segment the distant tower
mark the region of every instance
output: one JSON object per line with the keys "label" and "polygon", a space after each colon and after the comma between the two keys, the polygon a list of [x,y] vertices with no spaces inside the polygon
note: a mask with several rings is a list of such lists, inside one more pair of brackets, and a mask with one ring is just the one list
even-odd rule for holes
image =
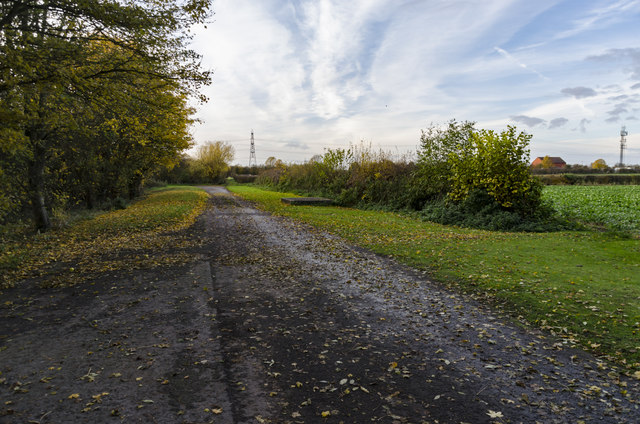
{"label": "distant tower", "polygon": [[257,161],[255,151],[254,133],[252,129],[251,131],[250,152],[249,167],[253,166],[257,166]]}
{"label": "distant tower", "polygon": [[625,126],[622,126],[620,133],[621,138],[620,141],[620,159],[619,166],[622,167],[624,166],[624,151],[626,148],[626,137],[628,133]]}

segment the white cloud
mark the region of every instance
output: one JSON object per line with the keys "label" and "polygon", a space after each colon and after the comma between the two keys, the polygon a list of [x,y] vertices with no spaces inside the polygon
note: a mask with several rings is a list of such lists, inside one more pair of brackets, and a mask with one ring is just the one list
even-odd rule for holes
{"label": "white cloud", "polygon": [[634,80],[640,80],[640,48],[624,48],[622,49],[610,49],[605,53],[598,55],[589,56],[588,60],[610,63],[614,63],[621,62],[629,64],[629,68],[625,70],[631,74],[630,77]]}
{"label": "white cloud", "polygon": [[563,117],[559,117],[561,118],[556,118],[552,119],[549,123],[549,129],[553,129],[562,127],[567,124],[569,120]]}
{"label": "white cloud", "polygon": [[585,87],[574,87],[572,88],[565,88],[561,90],[562,93],[569,96],[572,96],[578,99],[596,96],[597,92],[591,88]]}
{"label": "white cloud", "polygon": [[580,122],[580,130],[582,133],[586,132],[586,125],[592,121],[585,119],[587,118],[583,118]]}
{"label": "white cloud", "polygon": [[536,117],[532,117],[524,115],[519,115],[517,116],[511,116],[511,120],[518,122],[530,127],[534,127],[545,123],[545,120]]}
{"label": "white cloud", "polygon": [[613,3],[607,2],[594,2],[593,6],[589,4],[585,1],[580,4],[580,9],[571,14],[574,18],[567,22],[567,27],[559,30],[551,37],[535,46],[540,47],[549,44],[555,43],[561,40],[574,39],[587,33],[616,25],[627,20],[640,11],[640,3],[636,0],[620,0]]}
{"label": "white cloud", "polygon": [[300,24],[301,35],[306,41],[304,56],[312,93],[311,112],[325,119],[331,119],[340,116],[353,103],[368,91],[365,77],[367,72],[362,50],[366,43],[372,41],[365,39],[369,32],[368,27],[382,18],[383,11],[389,7],[384,1],[348,2],[321,0],[321,1],[305,3]]}
{"label": "white cloud", "polygon": [[517,59],[507,51],[503,49],[498,47],[494,47],[494,51],[495,50],[503,56],[509,60],[513,62],[523,69],[524,69],[536,75],[545,80],[550,79],[536,70],[531,68]]}
{"label": "white cloud", "polygon": [[[215,0],[215,21],[206,29],[198,29],[194,48],[204,54],[204,63],[215,71],[212,84],[205,93],[212,99],[198,114],[206,123],[194,130],[196,141],[228,140],[235,145],[239,163],[248,159],[249,130],[255,129],[258,161],[270,156],[299,161],[323,152],[325,147],[339,147],[363,139],[378,145],[405,148],[417,146],[421,128],[453,118],[479,121],[478,125],[500,130],[513,120],[531,126],[540,144],[553,143],[580,135],[604,138],[614,125],[606,122],[616,105],[631,99],[614,96],[629,96],[640,86],[627,79],[635,68],[635,47],[620,43],[632,39],[633,29],[613,24],[637,16],[640,2],[627,0],[604,6],[597,0],[587,0],[578,7],[558,0],[499,0],[486,3],[457,0],[433,0],[425,3],[407,0],[303,0],[292,2],[285,0]],[[537,35],[538,15],[569,7],[572,20],[554,24]],[[637,115],[629,103],[617,116]]]}

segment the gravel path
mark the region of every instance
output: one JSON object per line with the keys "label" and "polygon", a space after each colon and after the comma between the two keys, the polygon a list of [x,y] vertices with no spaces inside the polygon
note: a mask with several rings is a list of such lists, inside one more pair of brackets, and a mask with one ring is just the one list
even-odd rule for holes
{"label": "gravel path", "polygon": [[197,262],[180,268],[110,274],[80,287],[42,290],[29,283],[0,295],[0,422],[17,423],[119,422],[172,423],[369,423],[640,423],[640,382],[620,377],[609,365],[540,332],[524,330],[477,303],[449,291],[412,270],[306,226],[269,215],[215,187],[207,187],[212,196],[211,206],[191,232],[203,242],[193,253]]}

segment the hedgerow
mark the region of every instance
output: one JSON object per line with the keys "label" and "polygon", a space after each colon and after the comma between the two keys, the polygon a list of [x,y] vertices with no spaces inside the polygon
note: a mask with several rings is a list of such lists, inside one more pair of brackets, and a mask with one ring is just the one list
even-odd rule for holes
{"label": "hedgerow", "polygon": [[432,126],[422,132],[417,160],[407,157],[394,158],[389,152],[375,151],[370,146],[363,143],[344,149],[327,149],[324,155],[302,164],[279,164],[261,172],[255,183],[280,190],[330,197],[339,205],[396,210],[419,211],[425,219],[443,223],[500,230],[541,231],[558,228],[557,221],[549,224],[554,210],[542,202],[542,183],[531,175],[528,164],[530,134],[517,133],[514,126],[500,133],[476,129],[473,122],[458,122],[453,120],[444,127]]}

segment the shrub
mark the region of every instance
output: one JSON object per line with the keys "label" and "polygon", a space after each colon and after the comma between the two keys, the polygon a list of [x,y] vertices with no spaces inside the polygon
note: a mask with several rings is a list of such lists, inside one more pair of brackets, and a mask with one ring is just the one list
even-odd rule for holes
{"label": "shrub", "polygon": [[455,203],[444,199],[428,203],[420,213],[421,217],[426,220],[446,225],[454,225],[496,231],[516,231],[537,232],[554,231],[570,227],[566,224],[553,216],[553,208],[543,202],[537,209],[535,214],[524,218],[520,213],[505,208],[486,192],[481,190],[473,190],[463,201]]}
{"label": "shrub", "polygon": [[418,155],[418,166],[414,173],[414,204],[418,207],[430,200],[440,199],[446,196],[452,189],[452,165],[451,158],[467,150],[467,146],[472,135],[475,131],[474,122],[466,121],[460,123],[452,119],[445,128],[432,125],[426,130],[422,130]]}
{"label": "shrub", "polygon": [[551,175],[542,175],[538,176],[538,179],[545,185],[564,185],[569,184],[569,181],[564,174],[553,174]]}
{"label": "shrub", "polygon": [[455,201],[465,200],[473,190],[481,190],[488,194],[503,207],[514,211],[524,216],[529,215],[540,205],[542,193],[542,185],[539,180],[532,177],[528,166],[529,158],[529,152],[528,147],[531,136],[522,132],[517,135],[515,127],[510,126],[499,134],[489,130],[473,131],[467,143],[460,145],[460,151],[456,154],[450,153],[451,172],[450,179],[452,187],[448,194],[449,198]]}
{"label": "shrub", "polygon": [[476,130],[473,121],[459,123],[453,119],[444,129],[433,126],[422,133],[418,167],[415,179],[419,188],[423,190],[423,198],[424,202],[445,198],[458,203],[467,199],[472,192],[479,191],[485,192],[504,209],[513,211],[522,216],[529,216],[541,205],[542,185],[539,180],[532,177],[529,167],[529,152],[528,147],[531,136],[522,132],[516,133],[515,127],[510,127],[498,134],[490,130]]}
{"label": "shrub", "polygon": [[264,170],[255,182],[285,191],[301,191],[307,194],[324,196],[333,198],[337,204],[348,206],[363,206],[374,205],[399,209],[406,208],[408,196],[412,182],[412,174],[416,166],[405,158],[396,162],[388,152],[373,150],[370,145],[362,143],[345,149],[327,149],[323,156],[317,156],[303,164],[278,165],[274,168]]}
{"label": "shrub", "polygon": [[257,180],[257,176],[256,175],[246,174],[232,174],[232,176],[231,177],[227,177],[226,182],[228,183],[230,179],[238,183],[253,183]]}
{"label": "shrub", "polygon": [[273,168],[265,170],[259,174],[255,181],[258,184],[273,187],[277,186],[284,170],[280,168]]}
{"label": "shrub", "polygon": [[161,187],[165,187],[169,184],[167,182],[159,179],[151,178],[144,181],[144,187],[147,188]]}

